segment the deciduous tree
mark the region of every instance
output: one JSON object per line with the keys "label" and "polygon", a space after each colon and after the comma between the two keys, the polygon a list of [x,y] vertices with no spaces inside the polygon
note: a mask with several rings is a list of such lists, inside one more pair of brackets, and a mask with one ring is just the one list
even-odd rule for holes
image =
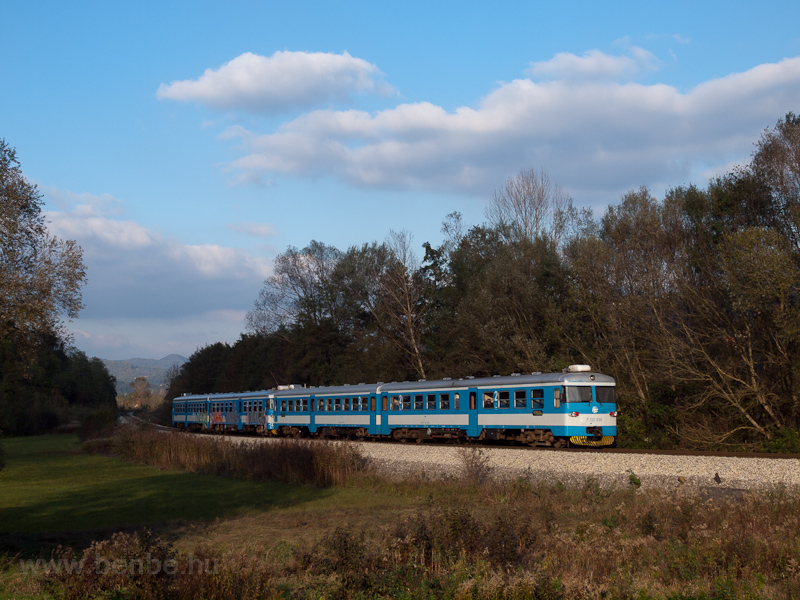
{"label": "deciduous tree", "polygon": [[34,348],[42,336],[53,332],[63,334],[62,314],[74,319],[82,307],[81,298],[81,287],[86,278],[81,249],[74,241],[57,239],[48,232],[42,209],[42,197],[36,186],[28,181],[23,175],[14,149],[0,138],[0,337],[12,340],[19,353],[26,354]]}

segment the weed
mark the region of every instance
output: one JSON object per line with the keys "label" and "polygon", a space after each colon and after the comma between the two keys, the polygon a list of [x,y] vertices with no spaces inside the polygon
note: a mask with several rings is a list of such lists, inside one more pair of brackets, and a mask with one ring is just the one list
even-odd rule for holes
{"label": "weed", "polygon": [[632,469],[628,469],[627,471],[629,478],[629,483],[636,488],[639,488],[641,485],[641,481],[639,477],[635,473]]}
{"label": "weed", "polygon": [[460,464],[460,475],[463,482],[473,486],[478,486],[488,481],[491,477],[493,470],[489,456],[481,448],[474,446],[465,446],[458,449],[458,456]]}

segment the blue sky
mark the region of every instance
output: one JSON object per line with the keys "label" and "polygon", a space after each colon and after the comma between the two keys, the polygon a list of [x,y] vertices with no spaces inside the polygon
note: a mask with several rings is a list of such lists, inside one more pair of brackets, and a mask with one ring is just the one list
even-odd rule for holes
{"label": "blue sky", "polygon": [[276,254],[315,239],[340,248],[385,239],[391,230],[409,230],[420,252],[423,242],[440,243],[440,224],[449,212],[460,211],[467,225],[481,224],[490,193],[522,168],[543,169],[582,206],[592,207],[597,217],[627,191],[645,185],[659,196],[672,185],[699,184],[748,160],[760,133],[790,111],[800,112],[800,2],[631,2],[493,3],[369,2],[53,2],[3,1],[0,42],[0,136],[16,149],[24,172],[43,192],[52,233],[79,242],[89,271],[81,317],[68,324],[76,346],[92,356],[114,359],[189,354],[207,343],[236,340]]}

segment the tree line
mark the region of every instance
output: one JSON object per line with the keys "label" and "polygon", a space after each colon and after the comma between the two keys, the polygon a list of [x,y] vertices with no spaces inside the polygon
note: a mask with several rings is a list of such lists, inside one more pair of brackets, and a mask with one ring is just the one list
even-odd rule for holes
{"label": "tree line", "polygon": [[264,389],[287,383],[319,385],[559,370],[572,363],[585,363],[618,379],[621,442],[639,446],[800,450],[800,118],[790,113],[761,135],[750,162],[710,181],[707,186],[677,186],[658,199],[646,188],[630,191],[596,220],[588,210],[577,210],[568,194],[542,171],[526,170],[511,177],[491,197],[483,224],[467,226],[457,212],[447,216],[442,227],[444,240],[439,246],[423,243],[424,255],[419,259],[409,232],[392,232],[386,241],[365,243],[343,251],[317,240],[302,249],[290,247],[276,258],[273,275],[267,279],[246,320],[246,331],[234,345],[215,343],[198,350],[173,379],[166,398],[186,392],[205,393]]}
{"label": "tree line", "polygon": [[80,247],[73,240],[62,240],[49,233],[42,210],[42,197],[36,186],[27,180],[23,174],[14,148],[0,138],[0,435],[28,435],[52,430],[74,417],[85,419],[99,411],[113,412],[116,408],[115,382],[100,359],[90,358],[70,345],[62,317],[75,318],[82,307],[81,288],[87,278]]}

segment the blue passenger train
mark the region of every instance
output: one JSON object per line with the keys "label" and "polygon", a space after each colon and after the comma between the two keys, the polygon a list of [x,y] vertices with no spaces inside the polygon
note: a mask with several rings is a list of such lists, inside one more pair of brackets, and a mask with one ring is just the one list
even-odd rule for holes
{"label": "blue passenger train", "polygon": [[216,432],[243,431],[281,436],[365,439],[390,439],[421,442],[425,440],[507,440],[529,445],[562,447],[570,445],[606,446],[615,444],[617,413],[614,378],[591,371],[589,365],[572,365],[560,373],[501,376],[319,387],[286,386],[255,392],[180,396],[173,400],[173,424],[176,428]]}

